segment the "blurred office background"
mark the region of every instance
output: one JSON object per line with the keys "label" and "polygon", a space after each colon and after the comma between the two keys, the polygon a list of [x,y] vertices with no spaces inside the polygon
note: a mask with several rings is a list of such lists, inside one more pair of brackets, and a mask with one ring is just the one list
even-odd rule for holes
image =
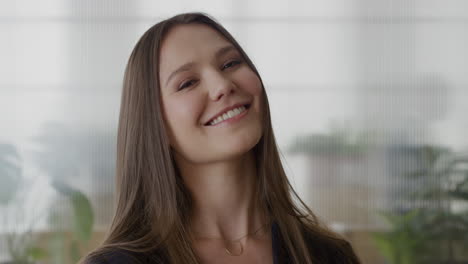
{"label": "blurred office background", "polygon": [[153,24],[180,12],[201,11],[211,14],[230,30],[254,61],[264,81],[270,101],[274,128],[291,181],[299,193],[321,219],[351,242],[364,263],[468,263],[468,0],[337,0],[291,1],[243,0],[107,1],[11,0],[0,3],[0,262],[28,260],[32,263],[72,263],[99,243],[112,218],[116,136],[123,71],[130,53],[139,37]]}

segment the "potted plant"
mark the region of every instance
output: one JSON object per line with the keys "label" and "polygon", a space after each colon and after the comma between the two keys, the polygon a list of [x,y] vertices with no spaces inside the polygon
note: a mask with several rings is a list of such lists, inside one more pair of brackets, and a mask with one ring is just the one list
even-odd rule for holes
{"label": "potted plant", "polygon": [[381,252],[391,264],[410,263],[452,263],[467,263],[468,253],[468,156],[455,153],[446,148],[431,146],[422,146],[417,148],[417,153],[422,159],[423,166],[416,170],[402,175],[409,180],[420,179],[425,179],[417,190],[407,194],[408,203],[415,205],[410,210],[381,213],[390,223],[390,231],[374,233],[374,240]]}

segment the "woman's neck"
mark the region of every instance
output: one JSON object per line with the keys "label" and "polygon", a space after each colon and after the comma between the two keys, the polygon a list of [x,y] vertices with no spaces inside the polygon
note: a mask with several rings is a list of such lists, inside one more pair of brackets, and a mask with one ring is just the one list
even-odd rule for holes
{"label": "woman's neck", "polygon": [[207,164],[190,164],[183,162],[179,162],[178,166],[184,180],[184,183],[191,194],[193,201],[193,206],[191,216],[190,228],[195,237],[217,237],[232,240],[251,232],[261,226],[265,221],[262,216],[259,206],[255,199],[255,190],[257,174],[254,156],[251,151],[240,159]]}

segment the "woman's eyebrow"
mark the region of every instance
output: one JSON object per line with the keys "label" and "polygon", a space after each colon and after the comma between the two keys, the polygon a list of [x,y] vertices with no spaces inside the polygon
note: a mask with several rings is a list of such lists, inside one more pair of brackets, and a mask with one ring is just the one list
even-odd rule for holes
{"label": "woman's eyebrow", "polygon": [[190,68],[196,63],[192,62],[187,62],[189,63],[184,64],[177,69],[171,73],[166,82],[166,87],[167,85],[173,76],[175,76],[177,73],[190,70]]}
{"label": "woman's eyebrow", "polygon": [[[184,64],[171,73],[166,82],[166,87],[169,82],[176,74],[181,72],[190,70],[190,68],[194,66],[195,63],[193,62],[189,62],[185,64]],[[236,50],[236,49],[233,45],[229,45],[218,49],[215,53],[215,57],[218,58],[232,50]]]}
{"label": "woman's eyebrow", "polygon": [[224,47],[223,47],[218,50],[215,54],[216,59],[217,58],[227,53],[232,50],[236,50],[236,49],[233,45],[229,45]]}

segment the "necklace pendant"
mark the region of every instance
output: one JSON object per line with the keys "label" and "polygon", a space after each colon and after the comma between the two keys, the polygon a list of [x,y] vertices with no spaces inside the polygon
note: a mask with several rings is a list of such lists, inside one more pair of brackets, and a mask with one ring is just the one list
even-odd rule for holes
{"label": "necklace pendant", "polygon": [[242,255],[243,251],[243,247],[240,241],[231,241],[229,242],[225,242],[226,247],[225,248],[227,254],[231,256],[238,256]]}

